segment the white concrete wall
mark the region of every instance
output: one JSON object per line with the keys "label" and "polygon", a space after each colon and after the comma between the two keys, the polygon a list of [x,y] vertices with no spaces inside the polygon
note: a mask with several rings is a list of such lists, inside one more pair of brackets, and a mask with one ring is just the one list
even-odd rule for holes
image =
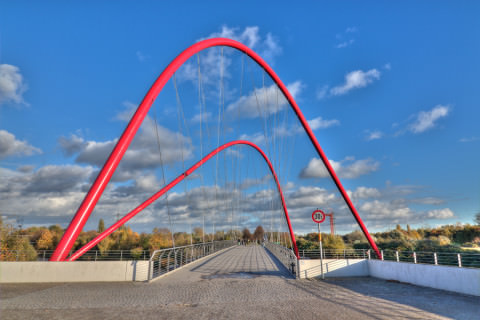
{"label": "white concrete wall", "polygon": [[374,260],[368,260],[369,275],[373,277],[389,280],[396,280],[417,285],[472,295],[480,296],[480,269],[464,268],[444,266],[421,264]]}
{"label": "white concrete wall", "polygon": [[[323,269],[325,277],[344,277],[369,276],[367,260],[363,259],[323,259]],[[299,274],[300,278],[312,278],[321,276],[320,260],[299,260]]]}
{"label": "white concrete wall", "polygon": [[0,283],[43,282],[93,282],[100,281],[104,282],[109,281],[143,281],[147,280],[148,272],[148,261],[108,261],[86,262],[0,262]]}

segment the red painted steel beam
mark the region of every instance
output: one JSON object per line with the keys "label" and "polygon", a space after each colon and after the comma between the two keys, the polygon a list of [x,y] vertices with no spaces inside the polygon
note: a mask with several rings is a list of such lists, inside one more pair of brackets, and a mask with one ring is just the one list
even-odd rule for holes
{"label": "red painted steel beam", "polygon": [[331,235],[334,235],[334,225],[333,216],[333,212],[329,212],[331,213],[325,213],[325,216],[328,216],[330,220],[329,219],[330,225]]}
{"label": "red painted steel beam", "polygon": [[171,62],[159,76],[145,96],[110,155],[80,206],[49,261],[63,261],[72,247],[111,178],[119,163],[134,137],[154,101],[164,86],[180,66],[195,54],[207,48],[218,46],[228,46],[243,52],[249,56],[261,66],[271,77],[286,97],[310,139],[321,159],[334,181],[338,189],[370,244],[379,257],[379,251],[357,211],[324,153],[300,109],[283,83],[273,70],[261,57],[248,47],[237,41],[225,38],[214,38],[198,42],[186,49]]}
{"label": "red painted steel beam", "polygon": [[227,143],[217,148],[210,153],[191,167],[144,202],[97,236],[91,241],[85,245],[68,258],[67,261],[74,261],[80,257],[86,252],[108,236],[140,212],[147,207],[172,188],[200,167],[206,162],[220,152],[232,146],[239,145],[246,145],[251,147],[258,151],[267,163],[276,183],[281,200],[290,235],[294,249],[295,254],[299,259],[299,254],[298,249],[288,213],[287,208],[283,194],[282,189],[275,171],[270,161],[266,155],[258,146],[251,142],[242,140],[238,140]]}

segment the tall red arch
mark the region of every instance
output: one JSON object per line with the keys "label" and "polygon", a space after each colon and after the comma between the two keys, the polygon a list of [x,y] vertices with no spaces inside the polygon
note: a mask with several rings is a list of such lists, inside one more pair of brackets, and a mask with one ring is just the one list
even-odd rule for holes
{"label": "tall red arch", "polygon": [[274,178],[280,197],[293,246],[294,252],[298,259],[299,255],[298,249],[291,224],[282,189],[276,173],[271,162],[261,148],[251,142],[243,140],[239,140],[235,141],[229,142],[215,149],[183,173],[181,174],[148,199],[104,231],[69,257],[66,261],[73,261],[77,259],[87,251],[93,247],[129,220],[179,183],[213,157],[220,152],[235,145],[245,145],[254,148],[263,158],[267,164]]}
{"label": "tall red arch", "polygon": [[322,161],[333,179],[335,184],[364,234],[373,250],[380,256],[379,251],[342,184],[334,171],[303,114],[284,84],[269,65],[255,52],[243,44],[234,40],[225,38],[214,38],[198,42],[186,49],[171,62],[159,76],[145,96],[110,155],[89,191],[84,199],[49,261],[64,261],[68,253],[85,224],[111,178],[119,163],[134,137],[154,101],[166,83],[184,62],[195,54],[210,47],[221,46],[231,47],[245,53],[263,68],[270,76],[285,96],[307,134]]}

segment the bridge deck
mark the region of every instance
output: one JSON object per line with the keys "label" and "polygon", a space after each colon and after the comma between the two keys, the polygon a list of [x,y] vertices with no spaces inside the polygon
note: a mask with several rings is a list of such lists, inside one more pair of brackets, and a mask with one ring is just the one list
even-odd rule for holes
{"label": "bridge deck", "polygon": [[165,283],[194,282],[204,279],[236,278],[240,279],[263,278],[270,277],[293,278],[283,265],[281,264],[260,245],[251,245],[247,246],[238,246],[231,248],[220,254],[207,258],[201,262],[186,266],[182,269],[160,280]]}
{"label": "bridge deck", "polygon": [[212,257],[194,263],[172,274],[151,283],[78,283],[56,284],[0,284],[0,313],[3,319],[170,319],[367,319],[477,319],[480,312],[479,298],[370,278],[356,278],[321,281],[292,279],[261,246],[249,246],[232,248]]}

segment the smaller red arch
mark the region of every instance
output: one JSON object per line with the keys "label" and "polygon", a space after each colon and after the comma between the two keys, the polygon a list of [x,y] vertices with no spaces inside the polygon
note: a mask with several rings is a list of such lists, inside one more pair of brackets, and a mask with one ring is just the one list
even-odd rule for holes
{"label": "smaller red arch", "polygon": [[137,207],[104,231],[65,260],[68,261],[74,261],[83,255],[87,251],[92,248],[109,235],[155,201],[180,182],[199,168],[206,162],[220,152],[234,145],[246,145],[255,149],[263,158],[268,165],[271,172],[275,180],[280,197],[293,246],[296,257],[299,258],[299,253],[289,216],[282,189],[273,166],[265,153],[255,144],[251,142],[243,140],[237,140],[225,144],[215,149],[191,167],[168,184]]}

